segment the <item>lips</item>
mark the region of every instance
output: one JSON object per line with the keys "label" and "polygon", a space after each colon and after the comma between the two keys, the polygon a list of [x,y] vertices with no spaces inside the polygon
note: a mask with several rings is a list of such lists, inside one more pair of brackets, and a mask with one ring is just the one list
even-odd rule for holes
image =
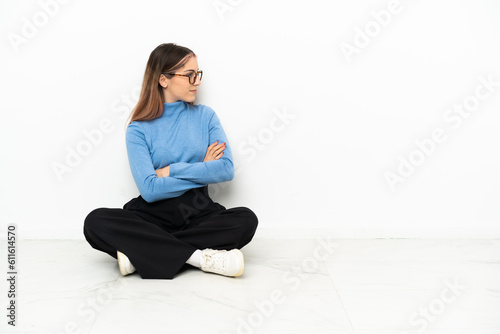
{"label": "lips", "polygon": [[198,91],[196,90],[190,90],[190,92],[195,93]]}

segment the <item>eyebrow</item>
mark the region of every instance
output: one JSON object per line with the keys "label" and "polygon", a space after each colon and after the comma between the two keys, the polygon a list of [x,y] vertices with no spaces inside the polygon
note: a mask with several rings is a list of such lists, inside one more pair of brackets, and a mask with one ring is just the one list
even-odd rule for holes
{"label": "eyebrow", "polygon": [[[187,71],[193,71],[193,72],[196,72],[197,70],[194,70],[194,69],[188,69],[188,70],[184,70],[184,72],[187,72]],[[199,69],[198,70],[199,70]]]}

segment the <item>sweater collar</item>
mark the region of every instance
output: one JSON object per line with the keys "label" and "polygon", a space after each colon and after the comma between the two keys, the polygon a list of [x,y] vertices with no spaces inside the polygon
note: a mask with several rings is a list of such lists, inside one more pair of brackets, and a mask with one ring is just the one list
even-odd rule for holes
{"label": "sweater collar", "polygon": [[186,109],[187,104],[185,101],[179,100],[178,101],[170,103],[164,103],[164,107],[163,112],[164,115],[172,114],[181,112]]}

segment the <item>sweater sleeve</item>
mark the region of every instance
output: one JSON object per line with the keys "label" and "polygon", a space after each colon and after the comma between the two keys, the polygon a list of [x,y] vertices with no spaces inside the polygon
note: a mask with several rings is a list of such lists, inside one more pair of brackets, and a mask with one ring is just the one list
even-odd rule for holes
{"label": "sweater sleeve", "polygon": [[170,176],[180,179],[203,184],[209,184],[223,182],[232,180],[234,176],[234,169],[232,152],[226,136],[219,119],[214,111],[210,108],[211,113],[208,126],[209,140],[209,145],[210,145],[219,140],[219,144],[225,142],[226,146],[224,153],[220,159],[211,161],[190,163],[182,162],[174,163],[170,165]]}
{"label": "sweater sleeve", "polygon": [[139,124],[135,123],[131,123],[128,127],[126,133],[126,144],[128,157],[132,175],[142,197],[148,202],[152,202],[169,198],[178,197],[188,190],[194,188],[201,187],[205,185],[186,180],[182,180],[174,177],[158,177],[155,170],[146,140],[145,136]]}

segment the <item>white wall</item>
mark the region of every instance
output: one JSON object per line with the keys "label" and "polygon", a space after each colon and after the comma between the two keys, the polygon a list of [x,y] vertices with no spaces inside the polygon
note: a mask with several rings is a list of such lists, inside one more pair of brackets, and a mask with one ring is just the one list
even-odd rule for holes
{"label": "white wall", "polygon": [[[260,218],[259,236],[310,236],[327,231],[338,237],[500,237],[499,199],[500,89],[500,4],[496,1],[439,1],[287,1],[241,0],[145,1],[9,0],[0,3],[1,40],[2,162],[1,234],[9,223],[17,223],[20,238],[81,238],[84,216],[96,207],[120,207],[138,193],[129,170],[124,143],[125,118],[133,106],[150,52],[161,43],[174,42],[196,51],[204,77],[197,102],[211,106],[217,112],[228,136],[237,166],[236,177],[230,183],[210,186],[213,199],[228,207],[245,206],[252,208]],[[66,161],[71,150],[84,149],[87,141],[85,134],[102,126],[108,130],[80,161]],[[384,176],[388,171],[397,174],[401,159],[411,159],[416,166],[405,166],[407,174],[392,189]],[[71,170],[58,177],[54,170],[56,162]],[[461,115],[453,111],[454,105],[464,105],[471,111]],[[414,141],[426,141],[427,155]],[[494,82],[489,89],[481,82],[488,79]]]}

